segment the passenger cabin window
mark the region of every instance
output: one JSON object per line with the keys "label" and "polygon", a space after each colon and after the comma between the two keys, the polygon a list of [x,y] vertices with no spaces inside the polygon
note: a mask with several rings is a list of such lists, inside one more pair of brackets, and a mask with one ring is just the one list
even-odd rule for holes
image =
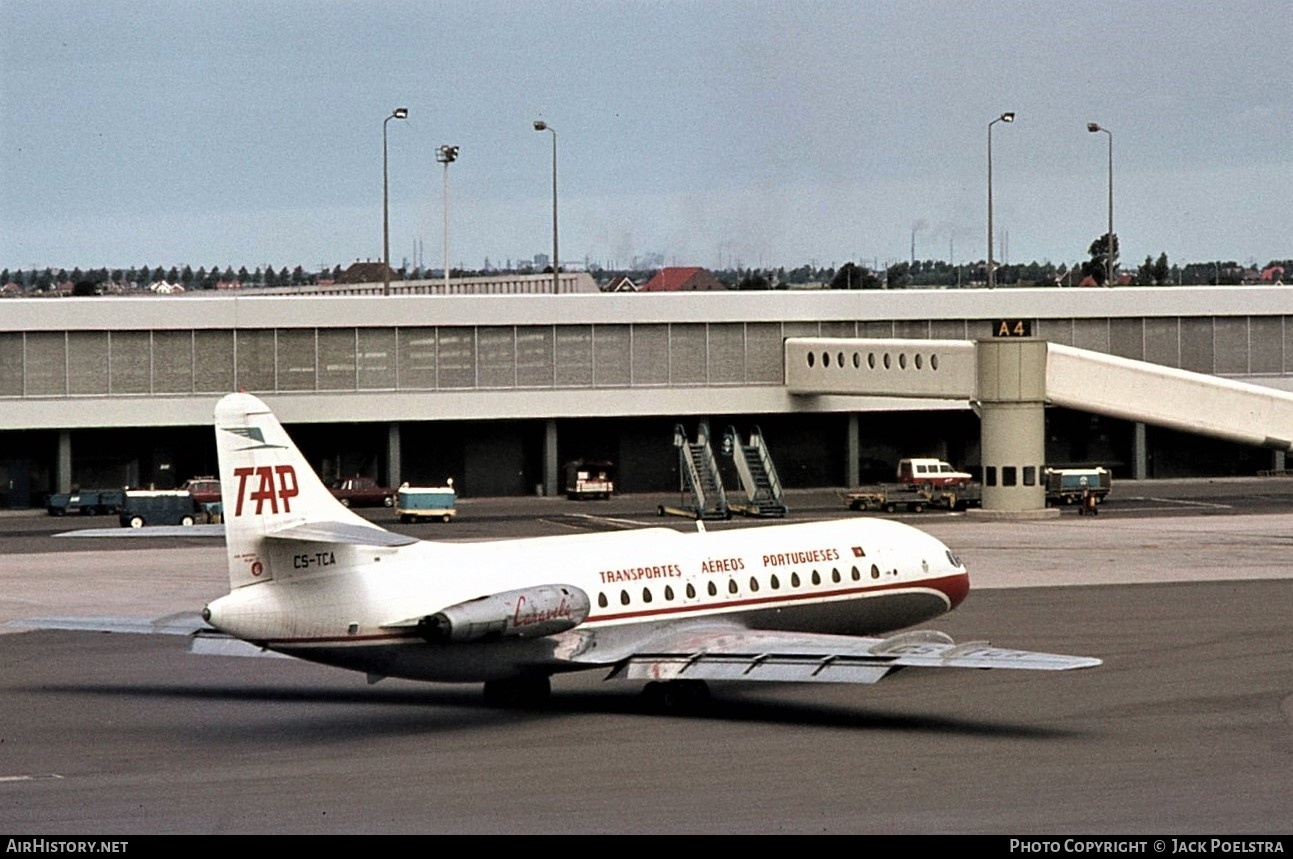
{"label": "passenger cabin window", "polygon": [[792,572],[791,581],[791,586],[794,588],[798,588],[801,586],[801,582],[800,578],[796,572]]}
{"label": "passenger cabin window", "polygon": [[665,590],[665,599],[668,601],[673,601],[675,597],[674,596],[674,592],[671,586],[666,585]]}
{"label": "passenger cabin window", "polygon": [[627,591],[622,590],[620,598],[621,604],[626,606],[630,604],[630,597]]}
{"label": "passenger cabin window", "polygon": [[692,583],[688,583],[686,587],[686,595],[688,599],[693,599],[697,597],[696,591]]}
{"label": "passenger cabin window", "polygon": [[759,588],[758,579],[751,575],[749,586],[751,592],[757,592]]}
{"label": "passenger cabin window", "polygon": [[734,579],[729,579],[728,590],[730,594],[738,594],[738,585]]}
{"label": "passenger cabin window", "polygon": [[851,576],[853,581],[859,581],[861,578],[861,574],[859,570],[855,565],[851,569]]}
{"label": "passenger cabin window", "polygon": [[710,596],[716,596],[718,592],[715,582],[711,580],[708,584],[708,592]]}
{"label": "passenger cabin window", "polygon": [[838,568],[832,568],[832,583],[841,583],[841,575]]}
{"label": "passenger cabin window", "polygon": [[811,580],[813,585],[821,585],[821,579],[820,574],[815,569],[812,573]]}
{"label": "passenger cabin window", "polygon": [[649,589],[644,587],[642,594],[642,599],[644,603],[650,603],[652,600],[652,595]]}
{"label": "passenger cabin window", "polygon": [[598,597],[598,601],[599,607],[604,608],[608,607],[608,600],[604,592],[599,592]]}

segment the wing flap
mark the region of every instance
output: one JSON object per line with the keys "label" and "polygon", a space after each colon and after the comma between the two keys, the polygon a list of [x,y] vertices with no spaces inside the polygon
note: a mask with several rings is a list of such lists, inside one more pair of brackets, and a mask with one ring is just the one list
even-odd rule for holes
{"label": "wing flap", "polygon": [[1097,658],[999,648],[982,641],[958,644],[942,632],[923,630],[900,633],[885,639],[778,631],[744,629],[730,625],[688,626],[654,636],[616,660],[608,679],[662,680],[693,679],[720,681],[773,681],[778,682],[875,683],[899,668],[945,668],[1065,670],[1093,667],[1103,662]]}
{"label": "wing flap", "polygon": [[664,655],[645,655],[632,657],[616,667],[608,679],[628,679],[661,681],[687,679],[714,681],[737,681],[857,683],[868,684],[877,682],[893,670],[891,665],[845,658],[797,656],[763,654],[755,655],[724,654],[687,657]]}

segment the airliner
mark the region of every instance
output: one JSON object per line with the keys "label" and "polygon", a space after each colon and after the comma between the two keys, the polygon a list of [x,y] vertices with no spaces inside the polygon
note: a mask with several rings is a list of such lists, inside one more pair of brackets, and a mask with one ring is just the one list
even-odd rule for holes
{"label": "airliner", "polygon": [[487,705],[512,707],[538,705],[549,697],[553,675],[599,669],[610,680],[645,681],[644,692],[656,704],[677,708],[705,701],[712,683],[772,681],[798,683],[874,683],[903,668],[1081,669],[1102,664],[1096,658],[998,648],[983,642],[957,643],[941,632],[911,628],[956,608],[970,591],[967,569],[951,550],[931,535],[896,521],[874,518],[769,525],[718,531],[649,527],[625,531],[477,542],[425,541],[383,529],[337,502],[268,407],[252,394],[236,393],[221,398],[214,413],[231,592],[207,604],[191,627],[177,621],[149,624],[146,631],[188,634],[194,653],[284,655],[366,673],[370,683],[389,678],[482,684]]}

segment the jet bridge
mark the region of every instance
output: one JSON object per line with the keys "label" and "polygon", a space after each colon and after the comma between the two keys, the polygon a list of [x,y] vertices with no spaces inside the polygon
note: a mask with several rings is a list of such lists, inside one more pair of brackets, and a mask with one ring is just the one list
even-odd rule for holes
{"label": "jet bridge", "polygon": [[1054,405],[1287,451],[1293,448],[1293,395],[1275,389],[1056,344],[1036,338],[1004,338],[978,341],[845,338],[790,338],[785,341],[785,380],[790,393],[803,396],[824,395],[906,396],[968,402],[980,416],[985,510],[1026,511],[1045,510],[1044,463],[1044,407]]}

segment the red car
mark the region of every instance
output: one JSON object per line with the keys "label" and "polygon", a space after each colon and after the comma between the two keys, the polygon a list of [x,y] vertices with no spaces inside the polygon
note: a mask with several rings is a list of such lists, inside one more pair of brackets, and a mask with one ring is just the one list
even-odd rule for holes
{"label": "red car", "polygon": [[396,490],[382,486],[373,479],[364,477],[354,477],[334,481],[329,487],[332,494],[345,506],[377,506],[394,507]]}
{"label": "red car", "polygon": [[218,478],[208,476],[191,478],[180,488],[188,492],[199,507],[204,504],[222,501],[221,484]]}

